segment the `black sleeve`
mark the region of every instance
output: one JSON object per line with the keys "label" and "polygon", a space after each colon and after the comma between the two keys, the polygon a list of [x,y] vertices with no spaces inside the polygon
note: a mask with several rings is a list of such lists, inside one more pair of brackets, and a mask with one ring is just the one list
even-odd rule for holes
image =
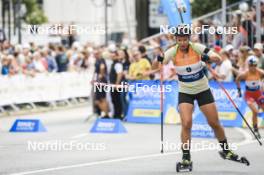
{"label": "black sleeve", "polygon": [[211,50],[210,49],[206,47],[203,53],[205,54],[209,54],[207,53]]}

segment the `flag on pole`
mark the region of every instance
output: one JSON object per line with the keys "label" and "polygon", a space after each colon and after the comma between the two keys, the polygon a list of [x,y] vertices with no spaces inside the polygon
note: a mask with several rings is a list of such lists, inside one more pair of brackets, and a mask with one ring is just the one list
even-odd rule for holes
{"label": "flag on pole", "polygon": [[190,0],[161,0],[161,6],[163,7],[163,11],[167,16],[169,21],[169,25],[172,26],[176,26],[182,23],[180,18],[180,14],[179,13],[178,8],[184,8],[187,10],[183,13],[182,14],[184,23],[187,24],[191,24],[191,11]]}

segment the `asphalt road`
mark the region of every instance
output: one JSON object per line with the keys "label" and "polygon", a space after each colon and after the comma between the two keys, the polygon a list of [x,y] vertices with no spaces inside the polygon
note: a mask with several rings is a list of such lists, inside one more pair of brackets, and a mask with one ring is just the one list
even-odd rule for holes
{"label": "asphalt road", "polygon": [[[180,127],[176,125],[166,125],[164,133],[166,145],[164,154],[160,154],[160,125],[123,123],[128,132],[125,134],[92,134],[88,132],[92,126],[94,119],[84,121],[91,112],[90,108],[80,108],[21,116],[0,118],[0,174],[38,174],[42,175],[46,174],[67,175],[77,174],[107,175],[133,175],[137,174],[148,175],[165,175],[176,174],[175,166],[177,161],[181,160],[181,152],[177,149],[180,142]],[[236,153],[246,156],[250,161],[250,166],[221,159],[216,150],[197,148],[192,148],[193,172],[183,173],[181,174],[214,175],[235,175],[254,174],[259,175],[264,174],[264,168],[263,164],[264,156],[264,148],[259,146],[257,142],[252,137],[247,129],[225,128],[229,141],[237,147]],[[16,118],[29,118],[40,119],[48,131],[41,133],[10,133],[9,130]],[[194,138],[192,144],[200,143],[213,144],[217,143],[215,139],[202,139]],[[59,146],[65,144],[79,145],[79,147],[65,148]],[[58,147],[47,147],[52,144]],[[262,129],[261,133],[264,137],[264,132]]]}

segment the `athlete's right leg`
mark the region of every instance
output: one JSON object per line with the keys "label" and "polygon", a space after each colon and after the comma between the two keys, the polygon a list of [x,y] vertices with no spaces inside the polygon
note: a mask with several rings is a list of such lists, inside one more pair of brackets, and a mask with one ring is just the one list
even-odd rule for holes
{"label": "athlete's right leg", "polygon": [[182,160],[183,158],[183,163],[185,162],[189,163],[191,158],[190,153],[191,134],[192,120],[192,115],[194,107],[194,96],[189,94],[179,92],[178,101],[178,109],[180,114],[181,122],[181,127],[182,125],[181,131],[181,135],[182,147],[183,155]]}
{"label": "athlete's right leg", "polygon": [[181,121],[181,127],[182,125],[181,132],[182,149],[183,153],[183,159],[189,160],[191,159],[190,155],[190,151],[191,135],[192,120],[192,116],[193,108],[194,108],[193,104],[187,103],[182,103],[180,104],[179,105],[179,109]]}

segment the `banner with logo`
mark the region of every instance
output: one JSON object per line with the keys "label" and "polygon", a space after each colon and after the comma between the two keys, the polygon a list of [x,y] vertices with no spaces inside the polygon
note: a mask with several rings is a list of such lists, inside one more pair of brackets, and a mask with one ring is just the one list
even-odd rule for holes
{"label": "banner with logo", "polygon": [[[128,93],[129,95],[129,109],[126,117],[128,122],[151,123],[160,123],[160,81],[154,81],[146,80],[144,81],[138,81],[130,82],[129,84],[134,86],[134,91]],[[210,87],[212,92],[215,99],[216,104],[220,120],[223,125],[229,127],[240,127],[244,126],[243,121],[234,107],[224,92],[219,86],[217,82],[211,80]],[[180,123],[180,119],[179,114],[177,109],[178,99],[178,85],[176,81],[169,81],[164,83],[164,122],[170,124]],[[235,83],[222,83],[225,88],[238,107],[242,113],[246,117],[248,122],[251,124],[252,115],[244,99],[237,96],[237,89]],[[197,104],[195,102],[195,109],[193,115],[193,122],[199,124],[206,124],[206,118],[200,110]],[[264,123],[262,118],[259,118],[260,125]],[[243,82],[240,87],[244,87]]]}
{"label": "banner with logo", "polygon": [[[160,101],[161,95],[160,91],[161,91],[160,81],[153,81],[143,80],[141,81],[135,81],[129,83],[130,87],[130,92],[128,93],[129,97],[129,105],[128,114],[126,117],[128,122],[151,123],[160,123]],[[163,88],[164,90],[164,115],[165,121],[172,123],[176,123],[178,114],[176,109],[178,96],[177,89],[177,81],[164,82]],[[179,116],[178,121],[179,123]]]}

